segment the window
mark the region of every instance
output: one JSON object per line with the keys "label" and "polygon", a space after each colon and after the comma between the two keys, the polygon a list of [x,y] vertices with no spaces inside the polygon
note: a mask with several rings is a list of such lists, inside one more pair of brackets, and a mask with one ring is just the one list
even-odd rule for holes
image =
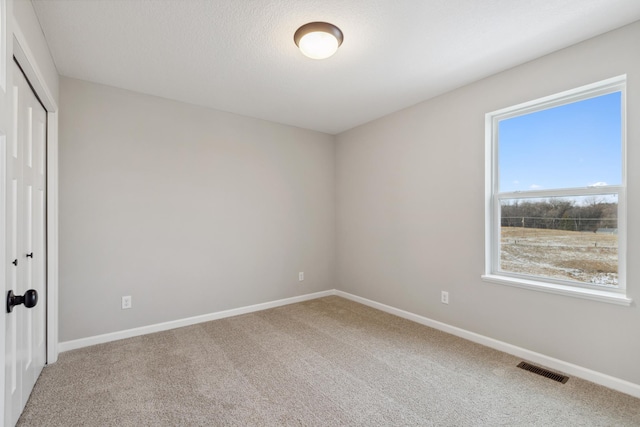
{"label": "window", "polygon": [[629,305],[631,301],[625,294],[625,100],[625,77],[623,76],[534,101],[486,114],[486,253],[485,280],[522,287]]}

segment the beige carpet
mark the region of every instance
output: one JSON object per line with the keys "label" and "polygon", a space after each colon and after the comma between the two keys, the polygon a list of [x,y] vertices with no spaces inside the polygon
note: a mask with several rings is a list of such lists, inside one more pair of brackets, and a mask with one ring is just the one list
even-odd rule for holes
{"label": "beige carpet", "polygon": [[640,400],[575,378],[561,384],[515,367],[519,359],[338,297],[328,297],[297,304],[63,353],[56,364],[46,367],[35,388],[18,425],[23,426],[345,426],[494,426],[505,425],[532,426],[640,426]]}

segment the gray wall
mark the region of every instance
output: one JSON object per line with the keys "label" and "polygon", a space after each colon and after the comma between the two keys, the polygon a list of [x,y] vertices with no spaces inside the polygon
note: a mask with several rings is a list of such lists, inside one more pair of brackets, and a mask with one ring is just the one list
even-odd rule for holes
{"label": "gray wall", "polygon": [[[335,211],[334,168],[335,145],[333,136],[197,107],[68,78],[60,78],[60,342],[334,288]],[[122,295],[133,296],[133,309],[120,310]],[[305,281],[298,283],[298,271],[305,271]]]}
{"label": "gray wall", "polygon": [[[337,276],[339,289],[553,357],[639,384],[640,326],[640,266],[637,261],[640,245],[640,225],[634,220],[640,217],[640,95],[640,22],[631,25],[496,75],[339,135],[337,139]],[[628,77],[628,260],[628,294],[636,300],[631,308],[481,282],[484,263],[484,119],[485,113],[625,73]],[[450,305],[440,304],[440,290],[450,291]]]}

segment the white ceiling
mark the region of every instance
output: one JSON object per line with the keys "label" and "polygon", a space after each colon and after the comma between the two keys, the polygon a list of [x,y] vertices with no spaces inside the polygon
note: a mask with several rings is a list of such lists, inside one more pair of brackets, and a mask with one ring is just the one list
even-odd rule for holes
{"label": "white ceiling", "polygon": [[[492,74],[640,19],[640,0],[125,0],[32,0],[59,73],[63,75],[281,123],[335,134]],[[344,43],[335,56],[321,61],[305,58],[293,43],[293,34],[298,27],[310,21],[328,21],[340,27],[344,34]]]}

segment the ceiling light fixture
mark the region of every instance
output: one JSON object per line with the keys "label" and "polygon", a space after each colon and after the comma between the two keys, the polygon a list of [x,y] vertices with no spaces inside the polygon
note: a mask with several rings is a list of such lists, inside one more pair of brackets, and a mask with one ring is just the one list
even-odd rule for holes
{"label": "ceiling light fixture", "polygon": [[303,54],[312,59],[324,59],[332,56],[343,42],[343,33],[339,28],[331,24],[324,22],[311,22],[300,27],[294,34],[294,40],[296,44],[300,49]]}

